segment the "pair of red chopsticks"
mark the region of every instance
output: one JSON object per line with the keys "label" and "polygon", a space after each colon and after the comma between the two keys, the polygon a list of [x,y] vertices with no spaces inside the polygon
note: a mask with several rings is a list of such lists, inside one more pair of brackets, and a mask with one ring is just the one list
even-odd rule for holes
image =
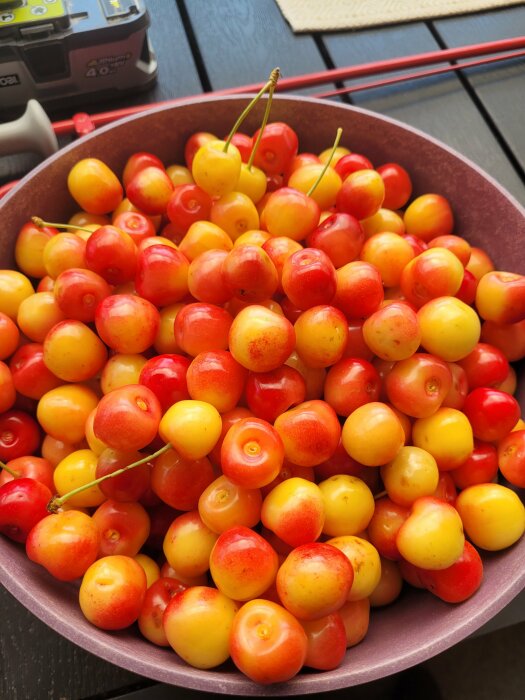
{"label": "pair of red chopsticks", "polygon": [[[442,66],[383,79],[368,83],[360,83],[355,85],[317,94],[315,97],[323,98],[370,89],[444,73],[525,56],[525,36],[515,38],[482,43],[449,49],[445,49],[403,57],[396,58],[280,79],[277,88],[277,92],[292,91],[312,86],[392,72],[394,71],[431,65],[447,61],[455,61],[480,56],[485,56],[476,60]],[[57,135],[77,132],[86,133],[99,126],[110,123],[118,119],[158,107],[175,105],[189,97],[184,97],[162,102],[132,107],[91,115],[77,115],[73,119],[54,122],[53,127]],[[213,91],[205,94],[218,96],[257,92],[262,86],[260,83]]]}
{"label": "pair of red chopsticks", "polygon": [[[399,75],[319,93],[315,97],[326,98],[432,76],[440,74],[518,58],[525,56],[525,36],[440,50],[341,68],[334,69],[281,79],[276,87],[279,92],[292,91],[316,85],[332,83],[413,68],[418,68],[448,61],[463,61]],[[56,135],[75,133],[80,136],[92,131],[98,126],[108,124],[124,117],[137,114],[155,108],[175,105],[189,98],[182,97],[167,101],[126,108],[90,115],[83,113],[77,114],[71,119],[54,122],[52,126]],[[257,92],[263,85],[259,83],[215,91],[205,94],[219,96]],[[0,187],[0,198],[16,183],[12,182]],[[464,61],[472,57],[481,57],[474,60]],[[203,95],[193,95],[197,98]]]}

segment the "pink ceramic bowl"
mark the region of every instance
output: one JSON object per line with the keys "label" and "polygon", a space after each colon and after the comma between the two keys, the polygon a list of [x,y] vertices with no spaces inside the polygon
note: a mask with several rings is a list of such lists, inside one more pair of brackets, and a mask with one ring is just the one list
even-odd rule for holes
{"label": "pink ceramic bowl", "polygon": [[[201,671],[188,667],[169,650],[157,648],[141,638],[135,629],[112,634],[95,629],[83,618],[77,603],[77,586],[54,581],[46,572],[26,559],[23,549],[2,538],[0,542],[0,581],[27,608],[61,634],[87,650],[130,671],[177,686],[232,695],[294,695],[322,692],[357,685],[390,675],[428,659],[464,639],[504,608],[525,586],[525,538],[504,552],[484,556],[485,578],[481,588],[472,599],[458,606],[445,604],[425,592],[409,590],[391,607],[373,613],[368,635],[361,644],[349,650],[339,669],[323,673],[303,673],[288,683],[267,688],[255,685],[229,665],[213,671]],[[384,117],[363,110],[307,98],[279,97],[274,102],[271,119],[286,121],[298,132],[301,150],[316,152],[332,144],[338,125],[344,128],[343,142],[353,150],[366,154],[376,164],[393,161],[403,164],[413,176],[416,194],[437,192],[449,198],[457,219],[456,231],[489,252],[498,267],[525,274],[525,211],[503,188],[467,159],[421,132]],[[155,152],[165,163],[182,162],[183,146],[188,136],[201,129],[224,136],[247,101],[243,97],[229,97],[191,100],[176,107],[149,112],[101,129],[66,148],[40,165],[0,202],[0,267],[12,266],[14,243],[19,227],[33,214],[55,221],[64,220],[77,209],[66,190],[66,176],[73,163],[86,156],[100,157],[119,173],[130,153],[139,150]],[[517,396],[525,410],[525,378],[520,374]],[[255,130],[261,117],[261,110],[246,125],[247,132]]]}

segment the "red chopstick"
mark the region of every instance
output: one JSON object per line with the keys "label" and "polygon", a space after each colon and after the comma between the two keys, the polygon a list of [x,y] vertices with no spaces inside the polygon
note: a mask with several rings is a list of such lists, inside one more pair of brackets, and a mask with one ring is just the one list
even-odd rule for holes
{"label": "red chopstick", "polygon": [[488,64],[500,61],[513,59],[525,56],[525,50],[509,52],[503,54],[482,59],[438,67],[418,72],[409,73],[368,83],[359,83],[355,85],[321,93],[316,94],[315,97],[321,99],[375,88],[382,87],[406,81],[429,77],[447,72],[456,71]]}
{"label": "red chopstick", "polygon": [[[330,82],[335,82],[438,63],[445,61],[450,61],[525,48],[525,36],[515,38],[488,42],[449,49],[442,49],[430,52],[401,57],[341,68],[334,69],[287,78],[281,78],[277,86],[277,91],[291,91]],[[132,107],[91,115],[90,119],[93,127],[104,125],[121,118],[159,107],[175,105],[189,98],[187,96],[163,102]],[[217,96],[256,92],[261,88],[262,84],[258,83],[214,91],[206,94]],[[52,127],[57,135],[76,132],[75,119],[69,119],[55,122]],[[197,98],[203,94],[191,96]],[[425,77],[422,73],[417,77]]]}

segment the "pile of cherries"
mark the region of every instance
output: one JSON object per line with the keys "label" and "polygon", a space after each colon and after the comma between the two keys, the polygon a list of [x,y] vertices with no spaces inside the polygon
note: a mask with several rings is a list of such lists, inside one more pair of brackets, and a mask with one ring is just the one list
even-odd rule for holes
{"label": "pile of cherries", "polygon": [[97,158],[82,159],[70,170],[67,185],[80,210],[63,226],[33,218],[20,229],[15,248],[17,270],[0,270],[0,531],[24,545],[28,556],[60,580],[79,581],[79,604],[88,621],[107,631],[135,625],[154,644],[169,647],[196,668],[215,668],[230,659],[250,679],[265,684],[289,680],[304,667],[333,670],[368,631],[370,608],[392,604],[406,584],[426,589],[448,603],[459,603],[474,594],[482,582],[483,564],[478,550],[497,551],[517,543],[525,529],[525,509],[516,492],[525,487],[525,426],[514,393],[517,378],[511,363],[525,356],[525,276],[497,270],[489,256],[454,233],[454,215],[446,198],[431,192],[413,199],[410,174],[397,162],[374,166],[366,156],[336,145],[319,154],[300,152],[297,135],[287,123],[268,122],[253,137],[237,131],[224,140],[200,131],[187,140],[183,164],[166,167],[156,154],[132,153],[119,177]]}

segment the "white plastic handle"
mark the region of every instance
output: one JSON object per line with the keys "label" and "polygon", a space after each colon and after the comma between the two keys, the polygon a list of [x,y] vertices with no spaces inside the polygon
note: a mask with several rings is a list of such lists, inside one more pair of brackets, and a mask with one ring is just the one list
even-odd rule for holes
{"label": "white plastic handle", "polygon": [[51,121],[38,101],[32,99],[27,102],[26,110],[20,118],[11,122],[0,124],[0,155],[28,152],[36,152],[46,157],[57,151],[59,147]]}

